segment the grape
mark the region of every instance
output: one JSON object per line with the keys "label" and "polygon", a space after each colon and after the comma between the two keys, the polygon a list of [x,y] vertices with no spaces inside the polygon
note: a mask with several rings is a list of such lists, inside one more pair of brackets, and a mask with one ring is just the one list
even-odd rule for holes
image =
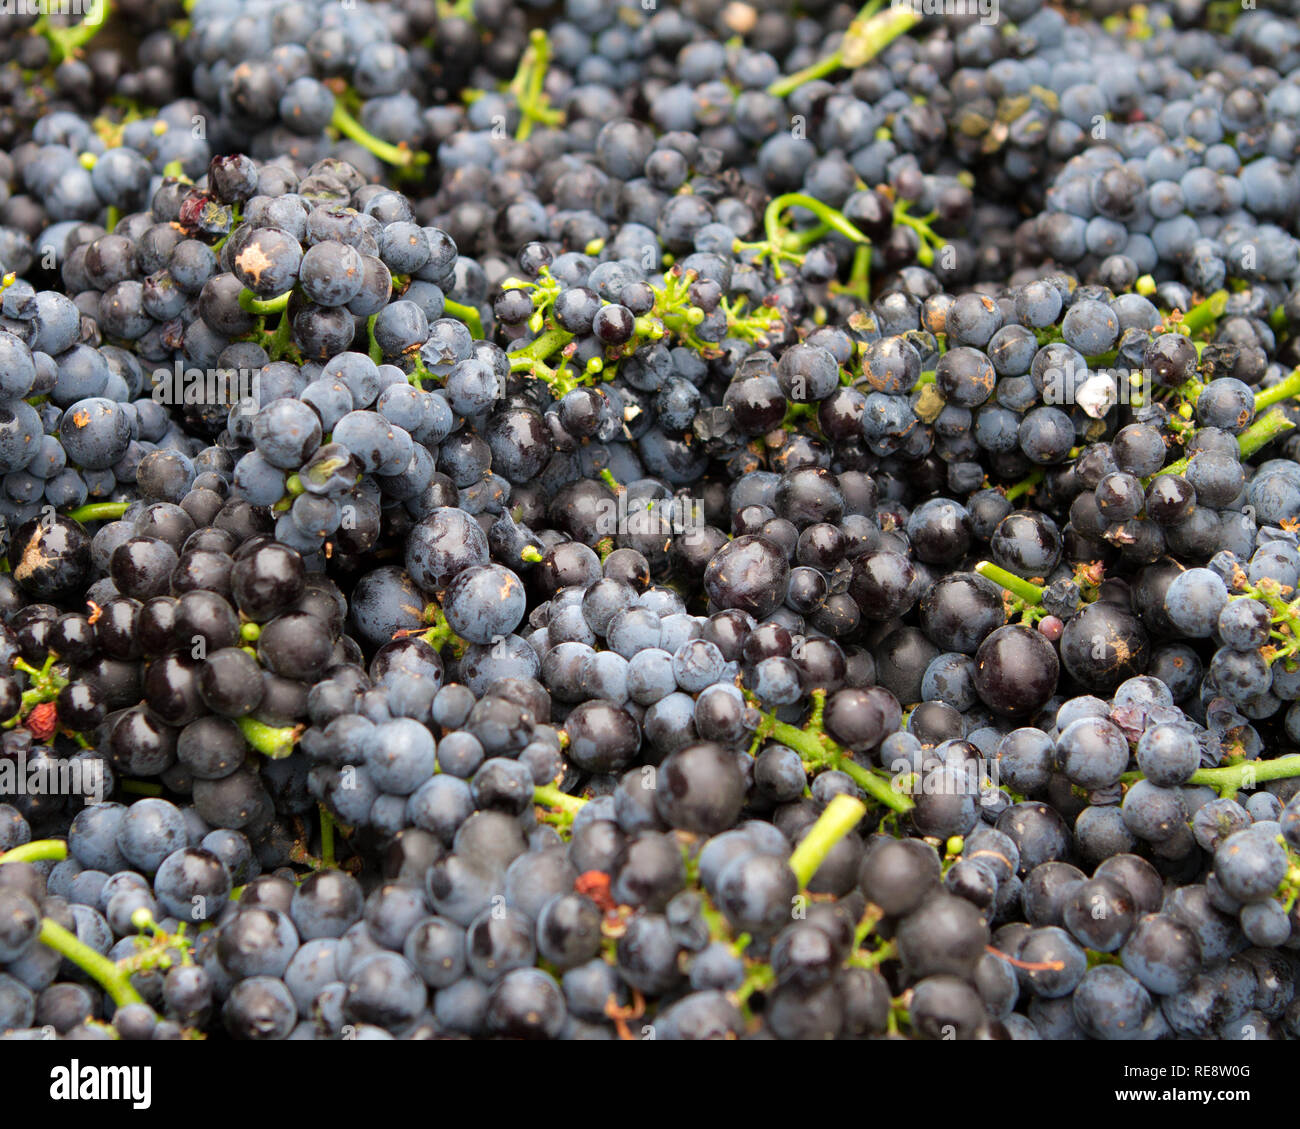
{"label": "grape", "polygon": [[1244,903],[1258,902],[1270,896],[1280,882],[1286,866],[1286,854],[1280,844],[1251,829],[1247,829],[1230,834],[1215,848],[1215,872],[1218,880],[1228,894]]}
{"label": "grape", "polygon": [[1099,965],[1085,973],[1074,995],[1073,1009],[1076,1021],[1093,1038],[1124,1040],[1141,1038],[1145,1024],[1151,1014],[1153,1004],[1148,991],[1124,969],[1114,965]]}

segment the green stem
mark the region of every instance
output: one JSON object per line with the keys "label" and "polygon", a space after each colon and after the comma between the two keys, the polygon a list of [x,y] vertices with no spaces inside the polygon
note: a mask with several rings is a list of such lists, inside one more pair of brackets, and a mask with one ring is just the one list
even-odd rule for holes
{"label": "green stem", "polygon": [[907,5],[894,6],[883,12],[877,11],[884,0],[872,0],[862,8],[845,34],[840,47],[822,59],[792,75],[777,80],[769,86],[767,92],[774,97],[784,97],[808,82],[825,76],[842,67],[852,70],[875,57],[891,42],[920,22],[921,16]]}
{"label": "green stem", "polygon": [[747,1004],[749,999],[755,992],[768,990],[776,980],[775,974],[769,965],[760,963],[753,966],[748,972],[745,981],[735,994],[736,1004],[748,1015],[748,1009]]}
{"label": "green stem", "polygon": [[[1295,426],[1281,411],[1272,411],[1257,419],[1236,438],[1242,460],[1251,457],[1270,442]],[[1185,474],[1190,460],[1184,457],[1158,471],[1153,477],[1166,474]]]}
{"label": "green stem", "polygon": [[68,857],[67,841],[54,839],[32,841],[0,854],[0,864],[49,860],[60,861]]}
{"label": "green stem", "polygon": [[1008,501],[1014,501],[1023,495],[1029,492],[1043,480],[1046,474],[1042,468],[1037,468],[1029,473],[1025,478],[1009,487],[1005,492],[1005,496]]}
{"label": "green stem", "polygon": [[855,928],[853,947],[854,951],[860,950],[885,915],[878,907],[869,904]]}
{"label": "green stem", "polygon": [[269,339],[267,346],[267,351],[272,360],[280,360],[293,348],[292,341],[292,322],[287,310],[281,315],[276,329]]}
{"label": "green stem", "polygon": [[444,298],[444,309],[446,314],[461,321],[469,328],[474,339],[480,340],[484,338],[484,333],[480,314],[477,308],[471,305],[459,303]]}
{"label": "green stem", "polygon": [[878,802],[901,814],[910,811],[915,805],[911,799],[882,777],[858,764],[846,754],[834,763],[833,767],[851,778],[856,785]]}
{"label": "green stem", "polygon": [[919,240],[917,255],[917,263],[928,268],[934,264],[934,248],[944,245],[944,240],[937,235],[930,226],[928,219],[924,220],[911,216],[907,210],[907,201],[897,205],[894,211],[894,221],[916,230]]}
{"label": "green stem", "polygon": [[573,796],[563,792],[554,785],[542,785],[534,787],[534,803],[543,806],[558,809],[570,815],[576,814],[584,806],[587,801],[581,797]]}
{"label": "green stem", "polygon": [[418,351],[410,353],[412,370],[407,379],[420,389],[424,391],[424,380],[437,381],[434,375],[428,372]]}
{"label": "green stem", "polygon": [[976,572],[1011,592],[1027,603],[1034,606],[1041,604],[1044,589],[1007,571],[987,561],[981,561],[975,567]]}
{"label": "green stem", "polygon": [[376,340],[374,334],[374,328],[377,318],[377,314],[369,316],[367,323],[367,329],[369,344],[368,353],[371,359],[377,366],[384,362],[383,350]]}
{"label": "green stem", "polygon": [[769,85],[767,93],[775,97],[784,97],[808,82],[822,78],[838,69],[842,66],[842,51],[837,50],[792,75],[783,77]]}
{"label": "green stem", "polygon": [[525,348],[511,354],[511,371],[522,371],[530,369],[536,362],[544,361],[558,349],[569,343],[574,335],[565,330],[557,328],[547,331],[539,336]]}
{"label": "green stem", "polygon": [[538,27],[530,32],[530,42],[521,59],[517,72],[508,89],[514,94],[521,116],[516,132],[516,141],[527,141],[535,124],[558,125],[563,119],[563,114],[549,106],[549,97],[542,92],[550,63],[551,50],[547,33]]}
{"label": "green stem", "polygon": [[858,968],[873,969],[886,962],[897,958],[898,952],[896,940],[890,940],[885,942],[876,950],[865,953],[858,952],[851,958],[849,963]]}
{"label": "green stem", "polygon": [[[889,781],[863,768],[824,734],[798,728],[768,715],[763,724],[766,733],[780,743],[794,749],[804,761],[815,767],[826,767],[844,772],[865,792],[878,802],[900,813],[905,813],[915,807],[911,799],[893,788]],[[822,693],[814,690],[814,695]]]}
{"label": "green stem", "polygon": [[340,132],[366,149],[385,163],[404,168],[414,163],[424,163],[428,160],[427,154],[419,154],[408,148],[396,146],[375,137],[347,112],[340,100],[336,100],[330,124]]}
{"label": "green stem", "polygon": [[841,212],[804,193],[795,192],[784,194],[773,199],[765,209],[764,224],[768,240],[775,245],[781,240],[780,216],[782,212],[791,207],[800,207],[813,213],[828,229],[833,230],[856,243],[870,243],[869,238],[852,224]]}
{"label": "green stem", "polygon": [[63,28],[50,25],[48,15],[43,15],[34,27],[35,31],[45,37],[50,44],[53,61],[58,64],[73,56],[101,30],[111,11],[110,0],[96,0],[82,22],[71,27]]}
{"label": "green stem", "polygon": [[1220,318],[1225,311],[1229,295],[1226,290],[1219,290],[1196,305],[1183,316],[1182,323],[1190,333],[1194,334],[1210,326]]}
{"label": "green stem", "polygon": [[814,245],[831,230],[826,223],[819,223],[813,227],[795,233],[786,238],[784,242],[786,249],[794,251],[803,251]]}
{"label": "green stem", "polygon": [[850,832],[867,813],[866,804],[844,793],[834,797],[791,854],[789,864],[799,881],[800,890],[806,888],[820,866],[834,846]]}
{"label": "green stem", "polygon": [[31,688],[21,694],[19,710],[10,718],[4,721],[3,728],[8,729],[15,728],[37,705],[53,700],[66,683],[66,679],[48,677],[45,673],[38,672]]}
{"label": "green stem", "polygon": [[15,658],[12,664],[14,668],[28,675],[33,679],[39,679],[45,677],[52,665],[47,657],[47,663],[41,668],[36,668],[21,658]]}
{"label": "green stem", "polygon": [[1214,788],[1223,796],[1230,796],[1243,787],[1254,787],[1258,783],[1300,776],[1300,754],[1292,754],[1271,760],[1255,761],[1244,761],[1230,766],[1196,770],[1188,780],[1190,785],[1204,785]]}
{"label": "green stem", "polygon": [[299,727],[272,727],[246,716],[237,719],[237,724],[249,745],[270,759],[283,759],[291,754],[299,734]]}
{"label": "green stem", "polygon": [[870,301],[870,273],[872,258],[872,244],[861,244],[855,249],[849,281],[842,287],[833,284],[832,291],[847,294],[858,298],[865,303]]}
{"label": "green stem", "polygon": [[114,520],[120,519],[130,505],[125,502],[104,502],[87,504],[67,512],[66,516],[72,520],[82,523],[93,521]]}
{"label": "green stem", "polygon": [[458,657],[464,653],[466,643],[452,628],[439,604],[432,601],[424,610],[424,619],[430,626],[419,636],[435,650],[441,652],[443,648],[450,645],[453,653]]}
{"label": "green stem", "polygon": [[1291,375],[1273,387],[1257,393],[1255,397],[1255,407],[1257,414],[1279,403],[1300,396],[1300,368],[1297,368]]}
{"label": "green stem", "polygon": [[246,312],[257,315],[264,315],[286,311],[292,294],[292,290],[287,291],[273,298],[262,300],[251,290],[244,288],[238,293],[238,305]]}
{"label": "green stem", "polygon": [[333,869],[335,865],[335,841],[334,837],[335,821],[323,803],[319,804],[321,840],[321,861],[324,869]]}
{"label": "green stem", "polygon": [[43,919],[39,939],[86,972],[104,988],[119,1007],[144,1002],[130,982],[129,974],[115,963],[86,945],[73,934],[47,917]]}

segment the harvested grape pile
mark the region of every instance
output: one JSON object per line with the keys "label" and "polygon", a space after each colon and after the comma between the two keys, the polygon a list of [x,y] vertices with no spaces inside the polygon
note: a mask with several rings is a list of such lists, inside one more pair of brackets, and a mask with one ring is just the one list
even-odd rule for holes
{"label": "harvested grape pile", "polygon": [[1298,0],[942,4],[655,0],[93,0],[78,14],[0,13],[0,754],[0,1035],[17,1039],[1296,1039],[1300,1034],[1300,90]]}

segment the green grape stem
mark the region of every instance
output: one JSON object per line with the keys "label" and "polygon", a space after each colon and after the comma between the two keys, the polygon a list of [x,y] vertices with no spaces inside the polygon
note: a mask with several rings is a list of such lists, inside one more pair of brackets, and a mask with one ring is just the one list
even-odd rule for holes
{"label": "green grape stem", "polygon": [[80,940],[72,933],[47,917],[42,920],[39,938],[41,942],[58,952],[93,978],[106,990],[118,1007],[144,1002],[131,983],[128,971],[91,948]]}
{"label": "green grape stem", "polygon": [[321,840],[321,861],[323,869],[335,869],[335,820],[324,804],[318,804],[319,812]]}
{"label": "green grape stem", "polygon": [[1257,414],[1277,404],[1300,396],[1300,368],[1296,368],[1286,379],[1271,388],[1258,392],[1255,396],[1255,407]]}
{"label": "green grape stem", "polygon": [[[806,193],[792,192],[775,197],[768,205],[764,214],[764,227],[768,242],[775,246],[783,244],[783,232],[780,220],[783,212],[791,207],[800,207],[812,213],[829,230],[837,232],[854,243],[870,243],[869,238],[856,227],[842,212],[827,205]],[[799,238],[796,234],[795,239],[797,245]]]}
{"label": "green grape stem", "polygon": [[870,301],[870,273],[872,258],[872,246],[870,243],[857,246],[855,250],[848,284],[831,283],[831,292],[844,294],[855,297],[865,303]]}
{"label": "green grape stem", "polygon": [[377,138],[363,127],[345,108],[341,100],[336,100],[331,118],[330,125],[386,163],[401,168],[406,168],[414,164],[428,163],[428,154],[416,152],[403,146],[397,146]]}
{"label": "green grape stem", "polygon": [[583,798],[562,792],[556,785],[540,785],[534,787],[534,804],[557,810],[571,817],[581,810],[587,801]]}
{"label": "green grape stem", "polygon": [[[1243,460],[1252,456],[1269,443],[1295,426],[1282,411],[1271,411],[1257,419],[1237,437],[1240,456]],[[1185,474],[1190,458],[1184,457],[1163,468],[1151,477],[1156,477],[1166,474]]]}
{"label": "green grape stem", "polygon": [[1226,290],[1219,290],[1209,296],[1188,311],[1182,318],[1182,324],[1192,335],[1213,325],[1225,312],[1229,295]]}
{"label": "green grape stem", "polygon": [[840,47],[823,58],[793,74],[773,81],[766,93],[779,98],[785,97],[808,82],[824,77],[841,68],[853,69],[862,65],[877,55],[897,37],[907,32],[922,20],[919,12],[907,5],[892,6],[884,11],[878,11],[883,0],[871,0],[859,13],[844,35]]}
{"label": "green grape stem", "polygon": [[54,839],[32,841],[9,850],[0,854],[0,866],[9,863],[47,861],[62,861],[68,857],[67,841]]}
{"label": "green grape stem", "polygon": [[301,732],[301,727],[273,727],[247,716],[235,719],[247,743],[258,752],[270,759],[282,759],[290,755]]}
{"label": "green grape stem", "polygon": [[897,958],[898,952],[897,943],[894,939],[886,942],[873,951],[865,952],[857,952],[849,959],[849,963],[856,968],[873,969],[886,962]]}
{"label": "green grape stem", "polygon": [[276,330],[268,336],[266,348],[269,356],[273,361],[282,359],[287,355],[299,360],[298,352],[292,341],[292,322],[286,310],[279,319]]}
{"label": "green grape stem", "polygon": [[249,313],[262,316],[275,313],[279,313],[286,310],[293,292],[292,289],[270,299],[261,299],[254,292],[247,288],[242,288],[237,298],[240,308]]}
{"label": "green grape stem", "polygon": [[43,14],[34,26],[35,31],[46,38],[50,45],[53,62],[59,63],[76,56],[85,45],[99,33],[111,14],[111,0],[96,0],[81,22],[70,27],[57,27],[50,24],[48,14]]}
{"label": "green grape stem", "polygon": [[30,688],[21,694],[19,711],[3,722],[2,728],[11,729],[19,725],[37,705],[55,700],[62,689],[68,684],[68,679],[53,669],[55,657],[52,653],[40,669],[33,668],[20,659],[14,661],[14,668],[28,674],[31,684]]}
{"label": "green grape stem", "polygon": [[1253,788],[1264,782],[1300,776],[1300,754],[1292,754],[1270,760],[1245,761],[1229,766],[1199,769],[1188,780],[1188,784],[1209,786],[1219,792],[1220,796],[1230,798],[1242,787]]}
{"label": "green grape stem", "polygon": [[977,573],[1002,587],[1027,604],[1037,606],[1041,604],[1044,589],[1018,576],[987,561],[981,561],[974,567]]}
{"label": "green grape stem", "polygon": [[550,65],[551,49],[546,31],[534,28],[530,34],[530,42],[522,57],[516,74],[508,88],[514,95],[522,118],[516,130],[516,141],[527,141],[536,123],[550,126],[560,124],[564,118],[563,113],[550,107],[549,98],[543,91],[546,75]]}
{"label": "green grape stem", "polygon": [[525,372],[549,385],[555,398],[559,399],[586,381],[569,375],[566,362],[562,360],[560,366],[552,367],[545,361],[557,351],[565,348],[572,342],[574,335],[563,329],[554,328],[545,331],[527,346],[509,355],[512,372]]}
{"label": "green grape stem", "polygon": [[68,511],[65,516],[74,521],[81,523],[96,521],[108,521],[120,519],[130,504],[123,502],[103,502],[101,503],[90,503]]}
{"label": "green grape stem", "polygon": [[444,298],[444,309],[446,314],[461,321],[470,329],[472,337],[477,340],[483,340],[484,332],[481,317],[478,309],[472,305],[455,302]]}
{"label": "green grape stem", "polygon": [[1031,472],[1023,479],[1005,490],[1005,496],[1007,500],[1013,502],[1025,494],[1033,490],[1045,478],[1045,472],[1041,467]]}
{"label": "green grape stem", "polygon": [[512,371],[521,371],[529,369],[535,362],[543,362],[555,352],[573,340],[573,334],[566,330],[555,328],[546,331],[527,346],[510,355]]}
{"label": "green grape stem", "polygon": [[795,750],[808,765],[815,768],[835,769],[845,773],[865,792],[881,804],[900,814],[910,811],[915,805],[911,799],[894,788],[886,778],[858,764],[820,729],[820,710],[824,707],[825,690],[812,691],[813,711],[806,728],[799,728],[779,720],[771,713],[765,715],[754,738],[757,745],[767,736]]}
{"label": "green grape stem", "polygon": [[444,647],[449,646],[457,657],[464,653],[466,643],[451,627],[441,607],[435,602],[431,602],[423,609],[422,620],[430,626],[424,629],[416,629],[415,633],[438,652]]}
{"label": "green grape stem", "polygon": [[775,973],[768,964],[758,963],[750,968],[742,985],[736,992],[734,997],[736,1004],[748,1018],[750,1014],[748,1006],[748,1000],[755,992],[767,990],[776,980]]}
{"label": "green grape stem", "polygon": [[[766,347],[774,337],[780,335],[783,319],[779,310],[768,306],[760,306],[746,314],[743,310],[749,301],[744,295],[731,302],[724,298],[719,302],[727,318],[728,335],[752,342],[761,347]],[[859,249],[870,251],[869,247]]]}
{"label": "green grape stem", "polygon": [[789,863],[799,882],[800,889],[805,889],[832,848],[856,827],[867,813],[867,807],[859,800],[846,794],[839,794],[832,799],[790,856]]}
{"label": "green grape stem", "polygon": [[911,228],[917,233],[919,240],[916,262],[925,267],[933,266],[935,250],[946,246],[946,241],[936,234],[930,225],[938,213],[932,213],[921,220],[909,214],[910,201],[902,201],[895,205],[893,216],[895,222]]}
{"label": "green grape stem", "polygon": [[1300,653],[1300,597],[1289,601],[1283,598],[1283,592],[1290,593],[1290,588],[1283,588],[1274,580],[1264,579],[1256,584],[1249,584],[1244,574],[1238,569],[1234,576],[1233,592],[1229,600],[1252,598],[1265,605],[1269,610],[1271,625],[1270,637],[1276,641],[1260,649],[1269,664],[1279,660],[1290,662]]}

